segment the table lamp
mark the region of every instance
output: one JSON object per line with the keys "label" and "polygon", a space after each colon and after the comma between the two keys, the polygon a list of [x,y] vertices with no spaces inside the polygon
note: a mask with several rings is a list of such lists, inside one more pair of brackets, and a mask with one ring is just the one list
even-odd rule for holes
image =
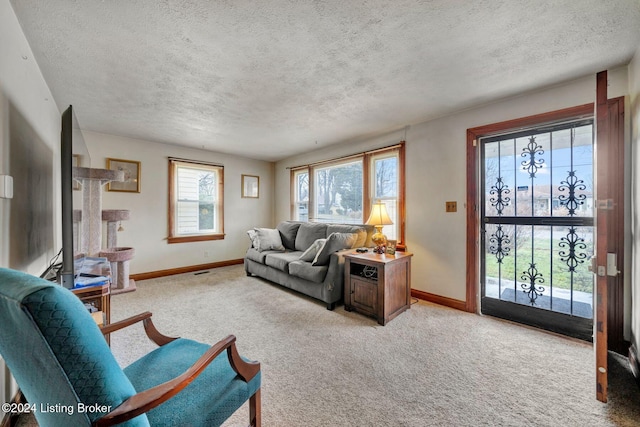
{"label": "table lamp", "polygon": [[372,206],[371,212],[366,224],[375,226],[376,232],[372,235],[372,240],[376,246],[373,251],[380,254],[385,252],[387,240],[385,235],[381,232],[384,225],[392,225],[393,223],[388,214],[384,203],[378,200]]}

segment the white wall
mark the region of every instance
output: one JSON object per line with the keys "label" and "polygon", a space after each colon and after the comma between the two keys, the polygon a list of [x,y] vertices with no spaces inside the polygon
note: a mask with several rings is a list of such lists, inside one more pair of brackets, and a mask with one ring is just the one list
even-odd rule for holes
{"label": "white wall", "polygon": [[[54,171],[58,170],[60,131],[60,113],[36,62],[8,0],[1,0],[0,5],[0,74],[0,174],[11,174],[12,166],[9,161],[10,134],[9,121],[9,112],[12,107],[19,113],[38,136],[53,152],[52,162]],[[0,198],[0,235],[6,238],[0,238],[0,266],[9,266],[9,248],[8,233],[10,200]],[[36,261],[25,270],[31,273],[41,273],[52,253],[43,255],[42,259]],[[55,199],[55,213],[60,211],[58,194]],[[59,231],[54,237],[54,244],[59,247],[60,235]],[[48,188],[53,191],[58,187],[54,181]],[[55,223],[59,222],[57,217]]]}
{"label": "white wall", "polygon": [[[113,158],[141,161],[141,193],[103,192],[103,209],[130,209],[131,220],[122,222],[124,231],[118,233],[118,246],[135,247],[135,256],[130,265],[131,274],[141,273],[243,258],[249,241],[245,231],[256,226],[273,227],[273,163],[206,151],[91,132],[82,131],[91,157],[92,168],[106,168],[106,158]],[[166,240],[168,228],[168,157],[173,157],[214,162],[224,165],[224,221],[225,239],[213,241],[168,244]],[[259,199],[241,198],[241,174],[256,175],[260,177]],[[76,111],[81,128],[81,111]],[[106,229],[102,235],[106,239]]]}
{"label": "white wall", "polygon": [[636,349],[640,352],[640,46],[639,46],[632,61],[629,66],[629,95],[631,108],[628,115],[631,119],[631,160],[632,164],[631,175],[631,231],[630,235],[632,248],[631,253],[631,261],[627,270],[631,272],[632,277],[631,300],[632,307],[631,314],[631,339]]}
{"label": "white wall", "polygon": [[[9,112],[12,107],[17,110],[44,143],[51,148],[54,154],[52,161],[57,165],[59,138],[60,140],[60,113],[46,84],[8,0],[0,0],[0,174],[12,174],[11,165],[9,161],[10,132],[9,125]],[[11,200],[0,198],[0,268],[9,266],[10,249],[9,234],[10,219],[9,215]],[[8,401],[15,393],[17,389],[10,377],[3,362],[0,357],[0,402]],[[53,254],[45,254],[39,259],[31,263],[26,269],[29,273],[40,274]],[[59,246],[61,231],[57,230],[54,237],[54,245]],[[55,195],[55,211],[59,212],[59,195]],[[59,187],[54,183],[45,183],[49,189]],[[60,223],[57,216],[54,223]],[[54,179],[59,181],[59,175]],[[54,167],[54,172],[59,168]]]}
{"label": "white wall", "polygon": [[[406,132],[406,200],[406,237],[408,250],[414,254],[412,262],[412,288],[461,301],[466,300],[466,272],[465,265],[467,240],[466,227],[466,130],[470,128],[593,102],[595,98],[595,75],[542,90],[410,126]],[[405,139],[404,128],[384,136],[356,142],[348,142],[336,147],[289,158],[276,163],[275,220],[289,219],[289,167],[391,144]],[[627,71],[625,67],[609,71],[609,98],[627,94]],[[445,213],[445,201],[458,201],[458,213]]]}

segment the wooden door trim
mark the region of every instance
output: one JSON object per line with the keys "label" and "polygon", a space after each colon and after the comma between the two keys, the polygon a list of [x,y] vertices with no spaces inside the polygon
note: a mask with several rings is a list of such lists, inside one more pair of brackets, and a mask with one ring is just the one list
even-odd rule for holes
{"label": "wooden door trim", "polygon": [[608,99],[608,127],[609,137],[608,141],[609,161],[606,167],[609,183],[609,190],[610,196],[613,200],[613,211],[609,213],[608,234],[607,239],[609,252],[617,253],[617,268],[620,272],[617,277],[609,278],[608,301],[608,337],[608,349],[624,355],[628,352],[630,343],[624,339],[624,243],[625,239],[624,230],[624,173],[625,169],[624,154],[625,147],[624,140],[624,97]]}
{"label": "wooden door trim", "polygon": [[607,392],[608,380],[607,347],[608,279],[606,274],[607,256],[608,249],[607,232],[609,205],[612,196],[610,192],[608,175],[604,166],[608,164],[608,149],[609,143],[607,89],[607,71],[603,71],[596,74],[596,115],[595,119],[596,129],[596,204],[595,208],[596,214],[596,248],[595,252],[597,269],[594,294],[595,309],[594,324],[594,330],[596,397],[600,402],[607,402]]}

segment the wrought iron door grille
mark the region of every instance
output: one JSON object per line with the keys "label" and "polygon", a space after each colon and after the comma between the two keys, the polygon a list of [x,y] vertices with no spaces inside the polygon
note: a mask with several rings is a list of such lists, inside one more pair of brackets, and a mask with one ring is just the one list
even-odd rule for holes
{"label": "wrought iron door grille", "polygon": [[592,315],[593,278],[585,262],[593,252],[594,232],[593,203],[593,120],[582,120],[574,122],[482,139],[482,218],[483,228],[482,297],[494,299],[591,319]]}

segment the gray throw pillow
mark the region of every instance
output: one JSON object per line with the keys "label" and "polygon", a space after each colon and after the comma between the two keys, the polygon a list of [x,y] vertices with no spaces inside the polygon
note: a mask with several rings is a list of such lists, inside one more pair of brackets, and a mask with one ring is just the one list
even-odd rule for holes
{"label": "gray throw pillow", "polygon": [[298,231],[301,224],[300,222],[284,221],[279,223],[276,228],[278,229],[281,235],[281,239],[284,246],[288,249],[295,250],[295,242]]}
{"label": "gray throw pillow", "polygon": [[284,251],[285,249],[282,243],[280,233],[277,229],[259,228],[255,228],[259,245],[257,249],[262,252],[268,250],[277,250]]}
{"label": "gray throw pillow", "polygon": [[366,225],[360,225],[338,224],[328,224],[327,229],[327,236],[334,232],[347,233],[358,233],[357,242],[354,247],[361,247],[365,245],[367,238],[367,232]]}
{"label": "gray throw pillow", "polygon": [[313,243],[299,258],[300,260],[308,262],[312,262],[315,258],[319,250],[324,246],[326,239],[316,239]]}
{"label": "gray throw pillow", "polygon": [[355,232],[357,237],[356,242],[353,247],[356,248],[365,246],[365,244],[367,236],[367,231],[364,229],[362,229]]}
{"label": "gray throw pillow", "polygon": [[318,252],[312,263],[313,266],[322,265],[327,265],[329,262],[331,254],[337,251],[355,247],[358,237],[356,233],[341,233],[335,232],[328,236],[324,245]]}
{"label": "gray throw pillow", "polygon": [[329,235],[326,233],[327,229],[327,224],[323,223],[302,223],[299,228],[295,240],[295,249],[301,251],[306,250],[316,240],[320,238],[325,238]]}

